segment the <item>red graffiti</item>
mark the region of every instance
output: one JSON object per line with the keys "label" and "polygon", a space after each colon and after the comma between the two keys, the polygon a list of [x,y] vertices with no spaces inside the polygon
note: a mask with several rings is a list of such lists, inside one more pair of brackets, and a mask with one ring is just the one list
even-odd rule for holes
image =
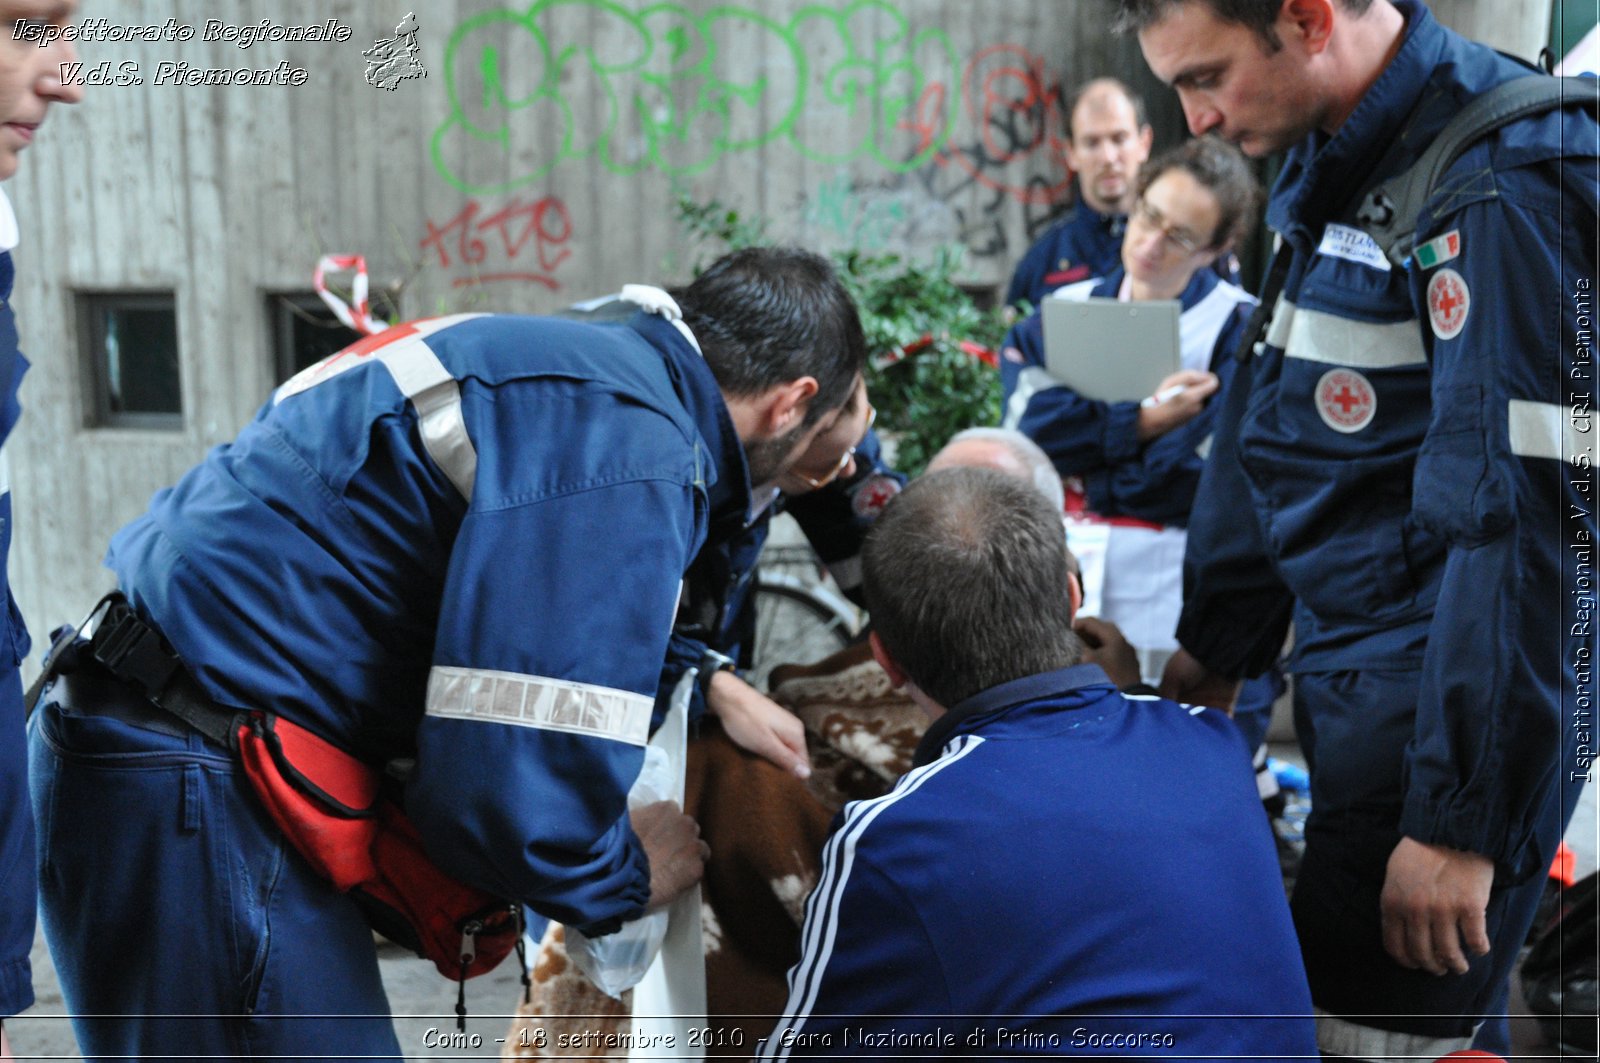
{"label": "red graffiti", "polygon": [[[1064,94],[1059,80],[1048,77],[1046,60],[1017,45],[1001,44],[982,49],[969,61],[962,78],[962,104],[966,118],[977,132],[977,142],[964,147],[951,144],[936,157],[938,165],[958,168],[979,184],[1025,204],[1055,204],[1069,196],[1072,174],[1065,155]],[[1048,170],[1045,175],[1025,176],[1013,165],[1042,154]]]}
{"label": "red graffiti", "polygon": [[[553,271],[573,253],[566,245],[574,230],[566,204],[552,195],[528,204],[518,196],[488,216],[478,217],[484,208],[477,200],[469,200],[461,210],[442,225],[427,220],[427,233],[418,246],[435,250],[441,269],[466,268],[470,271],[452,280],[452,288],[504,281],[520,281],[540,284],[553,291],[561,289]],[[500,264],[503,258],[505,264],[525,267],[518,269],[485,269]],[[531,244],[535,253],[532,260],[518,261]],[[525,268],[537,264],[537,270]]]}

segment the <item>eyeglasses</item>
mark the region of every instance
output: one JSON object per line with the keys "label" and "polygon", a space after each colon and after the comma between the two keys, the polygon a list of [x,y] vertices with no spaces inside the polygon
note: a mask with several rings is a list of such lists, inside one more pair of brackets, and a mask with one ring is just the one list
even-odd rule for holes
{"label": "eyeglasses", "polygon": [[1202,249],[1204,245],[1200,238],[1188,230],[1170,225],[1161,211],[1142,198],[1137,201],[1129,218],[1145,227],[1159,231],[1164,239],[1184,253],[1192,254]]}
{"label": "eyeglasses", "polygon": [[868,415],[865,428],[860,439],[845,451],[831,470],[819,478],[813,478],[795,469],[791,469],[791,475],[806,484],[809,489],[816,490],[822,488],[835,481],[849,465],[866,436],[873,428],[876,418],[876,409],[868,401],[867,408]]}

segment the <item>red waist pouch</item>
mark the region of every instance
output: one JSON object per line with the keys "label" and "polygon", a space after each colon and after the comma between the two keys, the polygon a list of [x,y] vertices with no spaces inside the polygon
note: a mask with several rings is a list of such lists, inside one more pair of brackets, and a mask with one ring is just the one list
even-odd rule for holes
{"label": "red waist pouch", "polygon": [[430,961],[449,979],[469,978],[490,972],[513,950],[522,932],[519,906],[456,880],[437,867],[424,851],[417,831],[396,802],[382,793],[380,772],[308,731],[272,713],[253,714],[238,730],[238,747],[244,771],[260,801],[290,843],[323,876],[358,902],[375,930]]}

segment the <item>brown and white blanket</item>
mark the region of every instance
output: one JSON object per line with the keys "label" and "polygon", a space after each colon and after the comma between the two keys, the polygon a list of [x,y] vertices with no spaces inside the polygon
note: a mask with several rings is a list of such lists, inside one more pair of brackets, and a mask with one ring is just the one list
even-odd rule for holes
{"label": "brown and white blanket", "polygon": [[[771,677],[772,696],[803,721],[814,774],[805,782],[735,746],[713,723],[689,742],[685,810],[697,819],[712,852],[701,888],[708,1008],[707,1055],[751,1056],[758,1041],[769,1033],[787,997],[786,971],[797,961],[804,904],[819,875],[821,849],[834,815],[845,802],[883,795],[908,767],[928,720],[908,699],[894,691],[864,644],[809,665],[779,667]],[[504,1058],[626,1058],[625,1035],[631,1028],[631,992],[617,1002],[593,987],[566,957],[563,928],[553,925],[546,933],[534,965],[532,1000],[518,1009]],[[519,1047],[519,1030],[537,1025],[546,1032],[543,1047]]]}

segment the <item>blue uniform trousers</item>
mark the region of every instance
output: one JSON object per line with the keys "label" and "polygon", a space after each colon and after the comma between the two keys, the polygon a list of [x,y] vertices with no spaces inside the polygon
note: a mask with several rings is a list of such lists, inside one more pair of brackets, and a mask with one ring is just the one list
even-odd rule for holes
{"label": "blue uniform trousers", "polygon": [[371,932],[356,905],[309,869],[259,806],[233,756],[114,682],[73,676],[55,682],[29,727],[31,788],[38,833],[41,919],[76,1035],[87,1058],[322,1058],[351,1055],[399,1059],[401,1055],[381,982]]}
{"label": "blue uniform trousers", "polygon": [[1233,719],[1244,738],[1252,755],[1266,738],[1271,720],[1273,704],[1286,688],[1282,670],[1277,665],[1259,677],[1243,680],[1234,708]]}
{"label": "blue uniform trousers", "polygon": [[[1315,1004],[1322,1009],[1367,1026],[1435,1037],[1467,1037],[1478,1018],[1503,1005],[1506,982],[1533,918],[1543,884],[1542,874],[1512,886],[1497,879],[1486,914],[1491,953],[1473,960],[1468,974],[1439,976],[1402,967],[1388,958],[1382,943],[1379,901],[1389,857],[1400,838],[1403,755],[1413,730],[1420,672],[1373,670],[1295,674],[1296,731],[1311,770],[1311,808],[1305,828],[1306,848],[1291,904]],[[1548,866],[1582,790],[1579,786],[1558,787],[1538,829],[1535,843],[1541,866]]]}

